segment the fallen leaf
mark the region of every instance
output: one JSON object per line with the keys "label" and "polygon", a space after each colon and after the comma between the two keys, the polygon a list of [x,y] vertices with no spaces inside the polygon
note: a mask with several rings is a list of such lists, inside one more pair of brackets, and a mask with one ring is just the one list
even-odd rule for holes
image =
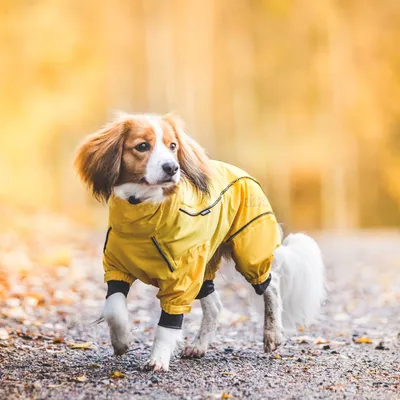
{"label": "fallen leaf", "polygon": [[9,335],[6,329],[4,328],[0,328],[0,340],[5,340],[9,338]]}
{"label": "fallen leaf", "polygon": [[306,344],[310,342],[311,340],[312,339],[308,336],[300,336],[295,338],[294,338],[297,342],[299,344]]}
{"label": "fallen leaf", "polygon": [[86,349],[90,348],[90,346],[94,343],[90,342],[85,342],[83,343],[71,343],[70,346],[71,349]]}
{"label": "fallen leaf", "polygon": [[87,381],[87,377],[84,375],[83,375],[76,377],[74,380],[77,382],[85,382]]}
{"label": "fallen leaf", "polygon": [[221,396],[222,399],[229,399],[234,397],[230,394],[223,392]]}
{"label": "fallen leaf", "polygon": [[366,337],[360,337],[355,340],[355,343],[364,344],[362,343],[368,344],[372,344],[373,342],[370,338]]}
{"label": "fallen leaf", "polygon": [[125,377],[125,374],[117,370],[116,370],[114,371],[113,371],[111,375],[109,377],[112,379],[120,379]]}
{"label": "fallen leaf", "polygon": [[282,357],[278,354],[274,354],[274,358],[277,359],[281,359]]}
{"label": "fallen leaf", "polygon": [[299,332],[303,332],[304,330],[304,326],[299,326],[298,329]]}
{"label": "fallen leaf", "polygon": [[329,344],[330,342],[330,340],[325,339],[321,337],[318,337],[314,342],[314,344],[318,344],[316,345],[323,344]]}
{"label": "fallen leaf", "polygon": [[92,369],[97,368],[101,368],[101,366],[97,363],[92,363],[94,364],[90,364],[89,363],[88,368]]}
{"label": "fallen leaf", "polygon": [[54,339],[53,337],[53,342],[54,344],[58,344],[65,343],[65,339],[62,337],[55,337]]}
{"label": "fallen leaf", "polygon": [[221,375],[234,375],[234,373],[229,371],[225,371],[221,372]]}

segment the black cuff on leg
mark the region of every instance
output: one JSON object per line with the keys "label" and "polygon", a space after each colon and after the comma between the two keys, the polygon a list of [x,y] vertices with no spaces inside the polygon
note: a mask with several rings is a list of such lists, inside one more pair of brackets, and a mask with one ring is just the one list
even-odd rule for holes
{"label": "black cuff on leg", "polygon": [[172,329],[180,329],[182,328],[183,320],[183,314],[169,314],[162,310],[162,311],[158,325],[164,327]]}
{"label": "black cuff on leg", "polygon": [[252,285],[258,295],[262,295],[268,287],[270,283],[272,278],[272,274],[270,274],[267,280],[260,284]]}
{"label": "black cuff on leg", "polygon": [[215,283],[211,280],[207,280],[205,281],[204,281],[200,290],[198,294],[195,299],[201,299],[207,296],[215,291],[214,284]]}
{"label": "black cuff on leg", "polygon": [[107,282],[108,288],[107,292],[106,299],[110,296],[115,293],[120,293],[124,294],[125,297],[127,297],[130,287],[129,283],[122,281],[112,280]]}

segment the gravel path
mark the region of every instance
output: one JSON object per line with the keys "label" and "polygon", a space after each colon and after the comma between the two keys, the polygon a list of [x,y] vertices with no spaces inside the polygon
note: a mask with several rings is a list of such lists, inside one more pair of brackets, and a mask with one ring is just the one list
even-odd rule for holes
{"label": "gravel path", "polygon": [[[170,372],[159,374],[141,371],[141,367],[148,356],[160,310],[152,288],[136,283],[129,296],[131,316],[136,339],[127,355],[116,359],[111,352],[106,326],[90,324],[96,318],[104,297],[100,259],[102,238],[89,232],[65,225],[71,223],[60,220],[51,234],[48,228],[20,235],[18,230],[2,236],[0,258],[0,316],[0,399],[197,399],[216,398],[286,399],[337,398],[362,399],[400,399],[399,320],[400,286],[400,235],[392,233],[343,235],[323,234],[315,235],[322,246],[327,265],[330,295],[319,324],[290,334],[285,345],[272,354],[262,353],[262,302],[230,265],[225,265],[218,277],[217,285],[225,308],[223,312],[215,343],[204,359],[184,360],[177,357],[172,363]],[[200,306],[196,304],[190,316],[185,319],[186,337],[192,339],[200,322]],[[53,253],[46,253],[46,240],[53,240]],[[12,259],[16,268],[9,267]],[[48,239],[40,237],[45,231]],[[32,257],[33,247],[37,255]]]}

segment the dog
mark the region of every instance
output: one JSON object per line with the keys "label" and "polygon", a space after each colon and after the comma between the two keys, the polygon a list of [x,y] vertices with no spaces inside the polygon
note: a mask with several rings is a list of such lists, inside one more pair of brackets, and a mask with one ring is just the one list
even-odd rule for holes
{"label": "dog", "polygon": [[116,355],[124,354],[128,349],[131,338],[127,301],[128,292],[135,279],[157,287],[162,311],[150,356],[144,367],[156,371],[168,371],[171,356],[182,339],[183,314],[190,312],[192,300],[200,299],[203,315],[200,330],[193,344],[186,346],[181,355],[188,358],[204,356],[214,335],[222,305],[213,281],[223,258],[234,260],[237,269],[265,300],[264,352],[272,352],[282,343],[284,330],[299,324],[307,325],[316,318],[325,297],[324,266],[320,249],[312,238],[302,233],[291,234],[285,238],[268,201],[257,180],[239,168],[208,158],[203,148],[187,134],[182,119],[172,113],[162,116],[121,114],[113,122],[86,138],[77,151],[75,166],[81,179],[97,200],[109,203],[109,225],[104,246],[104,278],[108,288],[102,316],[109,325],[111,342]]}

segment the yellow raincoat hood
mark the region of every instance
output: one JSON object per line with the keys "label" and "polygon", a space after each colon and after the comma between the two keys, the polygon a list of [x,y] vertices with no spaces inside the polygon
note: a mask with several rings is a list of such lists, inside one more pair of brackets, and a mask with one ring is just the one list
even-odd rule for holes
{"label": "yellow raincoat hood", "polygon": [[185,180],[180,181],[177,192],[162,203],[156,204],[147,202],[134,204],[113,195],[109,202],[109,228],[104,249],[104,259],[105,281],[118,280],[132,284],[136,279],[159,288],[158,297],[161,303],[161,309],[170,314],[190,313],[192,302],[198,294],[204,280],[213,279],[218,266],[211,259],[218,247],[224,242],[232,244],[233,256],[237,270],[253,285],[265,282],[269,275],[274,251],[281,243],[280,231],[268,200],[257,182],[245,172],[240,169],[222,162],[211,161],[211,181],[210,196],[205,197],[200,194]]}

